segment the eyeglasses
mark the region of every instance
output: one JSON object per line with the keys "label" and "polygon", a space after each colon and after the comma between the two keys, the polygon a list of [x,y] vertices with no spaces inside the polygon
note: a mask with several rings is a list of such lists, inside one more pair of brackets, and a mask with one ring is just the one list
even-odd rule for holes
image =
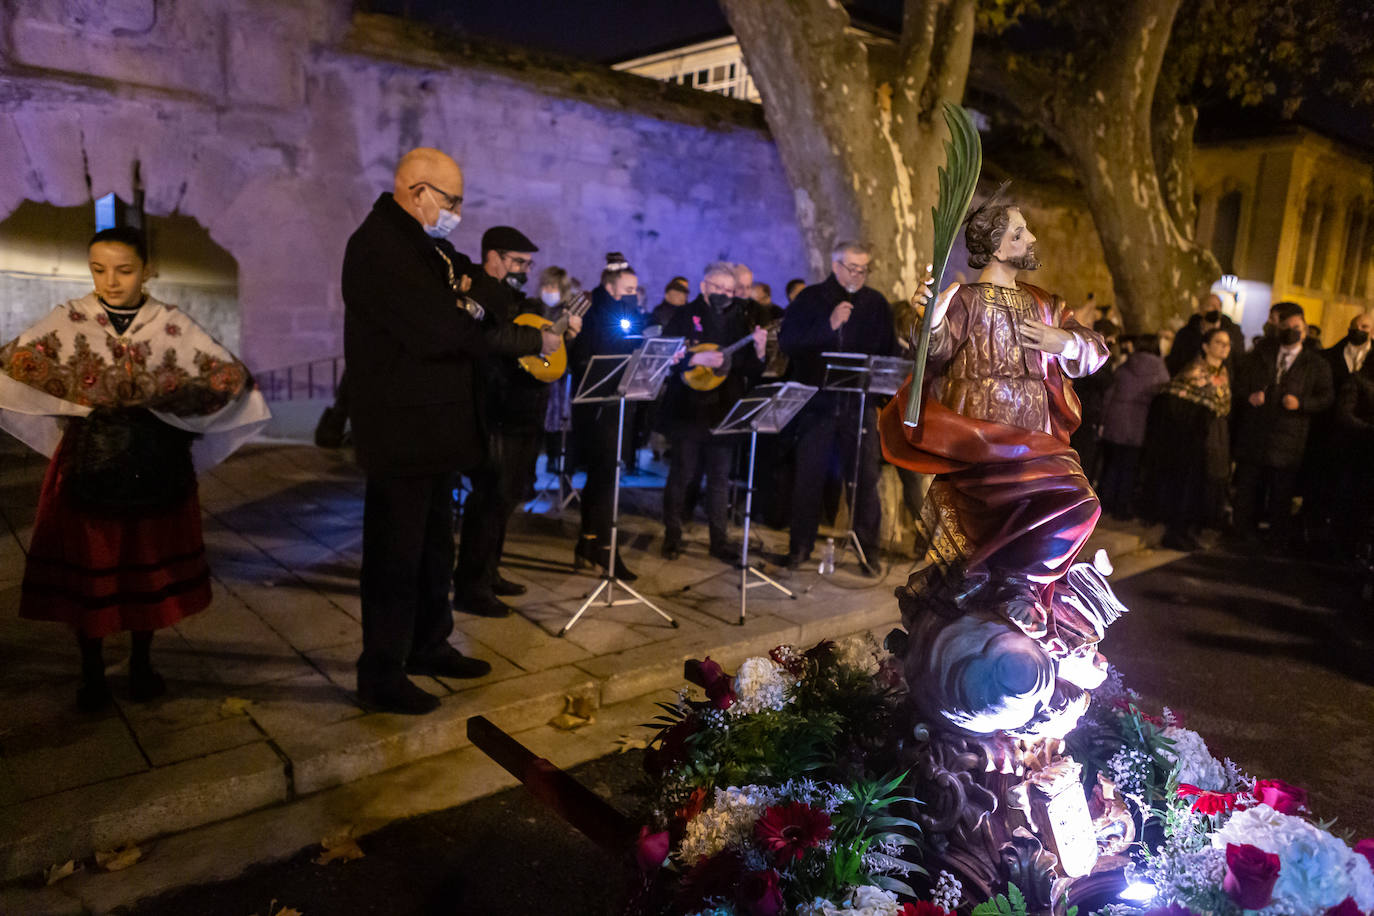
{"label": "eyeglasses", "polygon": [[438,194],[441,198],[444,209],[456,212],[463,202],[463,197],[460,195],[452,195],[447,193],[426,181],[422,181],[409,186],[409,190],[414,190],[420,187],[425,187]]}
{"label": "eyeglasses", "polygon": [[709,294],[722,294],[733,295],[734,291],[734,284],[729,285],[718,283],[709,279],[703,280],[703,290]]}
{"label": "eyeglasses", "polygon": [[869,265],[855,265],[843,262],[836,262],[848,273],[852,276],[865,276],[869,274],[871,269]]}
{"label": "eyeglasses", "polygon": [[534,265],[534,259],[506,252],[500,252],[500,256],[510,261],[517,270],[526,270]]}

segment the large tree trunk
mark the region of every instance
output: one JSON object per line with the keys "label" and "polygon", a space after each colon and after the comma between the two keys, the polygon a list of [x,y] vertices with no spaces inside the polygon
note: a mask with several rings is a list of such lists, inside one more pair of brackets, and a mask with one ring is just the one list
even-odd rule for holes
{"label": "large tree trunk", "polygon": [[1110,46],[1102,50],[1099,64],[1081,81],[1070,81],[1028,65],[1012,72],[995,61],[978,61],[975,78],[979,84],[1039,123],[1072,161],[1083,184],[1112,277],[1117,303],[1131,331],[1157,331],[1171,315],[1186,313],[1221,272],[1211,253],[1194,244],[1191,178],[1191,130],[1196,117],[1179,105],[1165,111],[1172,123],[1166,136],[1155,138],[1154,104],[1161,63],[1180,0],[1126,0],[1115,16],[1120,25]]}
{"label": "large tree trunk", "polygon": [[931,208],[937,197],[937,167],[943,163],[942,140],[947,134],[939,101],[962,99],[973,35],[973,0],[907,0],[902,41],[896,48],[871,48],[846,29],[850,21],[842,6],[829,0],[720,0],[762,97],[764,110],[794,193],[796,212],[808,247],[813,277],[829,272],[830,252],[837,240],[862,240],[874,247],[874,271],[869,284],[892,298],[913,293],[933,253]]}

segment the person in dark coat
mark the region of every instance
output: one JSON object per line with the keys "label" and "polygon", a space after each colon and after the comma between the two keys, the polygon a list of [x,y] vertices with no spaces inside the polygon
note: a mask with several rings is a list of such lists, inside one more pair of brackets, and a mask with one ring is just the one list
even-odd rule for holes
{"label": "person in dark coat", "polygon": [[1094,322],[1093,331],[1103,336],[1112,355],[1099,369],[1089,375],[1074,381],[1074,391],[1080,401],[1081,423],[1071,436],[1070,446],[1079,454],[1081,466],[1085,475],[1091,483],[1097,483],[1102,465],[1101,434],[1107,392],[1111,388],[1117,368],[1125,362],[1119,339],[1121,327],[1106,318]]}
{"label": "person in dark coat", "polygon": [[[762,373],[766,332],[757,325],[755,316],[732,296],[733,280],[731,264],[716,261],[706,267],[697,298],[676,311],[664,329],[664,337],[684,337],[694,344],[715,344],[721,349],[684,355],[679,370],[669,376],[660,418],[671,447],[670,469],[664,493],[664,530],[663,557],[676,560],[682,549],[682,527],[688,487],[706,473],[706,499],[711,555],[731,563],[738,560],[739,548],[728,541],[727,491],[736,437],[713,436],[710,430],[717,425]],[[710,391],[694,390],[685,383],[682,373],[697,365],[720,370],[727,358],[719,351],[749,336],[753,340],[730,355],[725,380]]]}
{"label": "person in dark coat", "polygon": [[[882,458],[876,427],[878,406],[869,400],[863,422],[863,436],[855,442],[858,425],[856,394],[820,391],[800,412],[791,425],[797,437],[796,466],[792,498],[789,549],[784,565],[795,570],[810,558],[819,526],[821,506],[820,496],[827,470],[838,457],[842,480],[850,480],[856,448],[859,455],[859,482],[852,525],[867,559],[865,574],[878,574],[880,508],[877,490]],[[865,285],[871,257],[868,247],[856,242],[840,242],[832,252],[832,272],[823,282],[804,288],[789,305],[779,331],[779,346],[789,359],[789,379],[808,385],[823,386],[826,363],[823,352],[846,352],[891,356],[897,351],[891,307],[881,294]]]}
{"label": "person in dark coat", "polygon": [[[1309,445],[1302,468],[1303,516],[1306,532],[1311,540],[1320,543],[1335,534],[1334,518],[1343,513],[1347,502],[1345,496],[1351,474],[1363,473],[1360,463],[1364,456],[1348,447],[1346,431],[1337,419],[1335,404],[1331,409],[1313,418]],[[1330,348],[1320,351],[1331,372],[1334,390],[1339,394],[1347,381],[1365,365],[1371,348],[1370,334],[1374,329],[1374,313],[1364,312],[1352,318],[1346,336]]]}
{"label": "person in dark coat", "polygon": [[[507,526],[528,484],[526,472],[537,456],[548,387],[521,368],[518,358],[550,352],[562,341],[557,336],[513,323],[520,313],[542,314],[542,304],[522,294],[537,246],[513,226],[496,226],[484,232],[481,242],[481,264],[470,269],[471,295],[484,309],[483,332],[487,342],[487,356],[480,362],[482,398],[488,436],[487,460],[468,473],[471,489],[464,506],[458,561],[454,571],[454,609],[481,616],[505,617],[511,610],[499,597],[524,594],[525,587],[502,577],[499,570]],[[580,319],[575,319],[574,332],[580,327]]]}
{"label": "person in dark coat", "polygon": [[[573,433],[581,464],[586,468],[586,480],[581,493],[581,532],[574,556],[574,569],[586,562],[608,570],[613,561],[616,578],[629,582],[637,578],[618,555],[611,557],[610,548],[616,463],[621,459],[617,452],[619,405],[615,400],[574,406],[572,410]],[[637,276],[621,252],[610,252],[597,289],[593,291],[590,307],[583,318],[583,330],[574,340],[569,357],[574,392],[580,387],[593,355],[630,354],[642,343],[643,316],[639,309]],[[625,404],[624,437],[628,442],[635,425],[637,403]]]}
{"label": "person in dark coat", "polygon": [[1141,335],[1135,339],[1132,352],[1113,376],[1101,409],[1102,423],[1101,444],[1103,463],[1098,493],[1104,510],[1120,520],[1131,517],[1141,453],[1144,446],[1151,402],[1170,379],[1165,364],[1158,352],[1158,340],[1154,335]]}
{"label": "person in dark coat", "polygon": [[406,673],[476,678],[491,671],[487,662],[465,656],[447,642],[453,627],[448,595],[453,559],[451,488],[455,471],[476,468],[486,456],[475,368],[487,351],[478,305],[465,305],[459,271],[466,262],[445,239],[458,223],[463,187],[462,171],[454,160],[436,149],[420,148],[405,155],[396,169],[394,192],[382,194],[347,244],[341,276],[345,313],[344,341],[350,388],[349,410],[358,461],[366,474],[361,582],[363,650],[357,662],[359,703],[366,708],[417,715],[437,708],[438,700],[410,681]]}
{"label": "person in dark coat", "polygon": [[1234,450],[1237,465],[1235,475],[1235,526],[1241,538],[1254,538],[1261,511],[1269,518],[1271,539],[1281,548],[1289,535],[1291,504],[1313,417],[1330,408],[1334,399],[1330,369],[1319,354],[1304,347],[1306,324],[1302,307],[1293,302],[1279,302],[1270,312],[1277,321],[1277,336],[1263,340],[1238,364],[1234,391],[1238,412]]}
{"label": "person in dark coat", "polygon": [[679,276],[672,278],[665,288],[662,301],[651,311],[648,325],[653,327],[664,328],[675,313],[688,302],[690,294],[690,287],[687,278]]}
{"label": "person in dark coat", "polygon": [[1245,352],[1245,341],[1243,332],[1235,322],[1221,311],[1222,300],[1216,293],[1208,293],[1200,302],[1198,311],[1193,314],[1185,325],[1176,332],[1174,341],[1166,359],[1166,365],[1171,376],[1175,376],[1184,368],[1202,356],[1203,334],[1217,327],[1226,331],[1231,340],[1231,354],[1227,363],[1228,372],[1234,374],[1235,365]]}
{"label": "person in dark coat", "polygon": [[[1339,392],[1336,407],[1336,419],[1342,431],[1345,445],[1354,459],[1350,463],[1350,472],[1344,480],[1343,498],[1334,519],[1338,549],[1347,555],[1354,551],[1359,543],[1374,540],[1374,474],[1367,469],[1368,456],[1374,453],[1374,360],[1366,360],[1360,369],[1349,376]],[[1366,462],[1366,467],[1359,466],[1358,461]]]}

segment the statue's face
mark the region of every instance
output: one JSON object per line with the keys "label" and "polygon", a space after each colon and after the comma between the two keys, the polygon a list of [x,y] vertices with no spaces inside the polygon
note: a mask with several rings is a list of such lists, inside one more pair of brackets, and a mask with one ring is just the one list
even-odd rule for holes
{"label": "statue's face", "polygon": [[1018,270],[1034,270],[1040,266],[1035,249],[1036,238],[1031,232],[1021,211],[1011,207],[1008,211],[1008,225],[993,256],[998,260]]}

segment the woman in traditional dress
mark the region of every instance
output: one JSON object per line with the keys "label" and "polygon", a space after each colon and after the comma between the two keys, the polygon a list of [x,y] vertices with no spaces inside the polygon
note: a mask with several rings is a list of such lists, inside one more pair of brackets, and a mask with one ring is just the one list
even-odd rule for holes
{"label": "woman in traditional dress", "polygon": [[1174,376],[1152,404],[1147,445],[1150,482],[1147,489],[1155,516],[1167,524],[1162,544],[1168,549],[1193,550],[1199,547],[1193,532],[1204,525],[1219,525],[1230,464],[1228,418],[1232,401],[1226,361],[1231,349],[1230,335],[1220,328],[1205,332],[1201,354]]}
{"label": "woman in traditional dress", "polygon": [[145,701],[166,692],[165,682],[151,665],[151,634],[207,607],[211,599],[195,473],[219,462],[266,423],[270,415],[246,368],[185,314],[142,290],[150,272],[145,244],[138,231],[123,227],[97,232],[89,246],[89,264],[96,289],[82,298],[69,301],[0,349],[0,427],[51,459],[43,482],[21,592],[20,617],[66,623],[75,631],[81,650],[80,708],[96,711],[110,702],[102,652],[103,637],[131,630],[130,690],[133,700]]}

